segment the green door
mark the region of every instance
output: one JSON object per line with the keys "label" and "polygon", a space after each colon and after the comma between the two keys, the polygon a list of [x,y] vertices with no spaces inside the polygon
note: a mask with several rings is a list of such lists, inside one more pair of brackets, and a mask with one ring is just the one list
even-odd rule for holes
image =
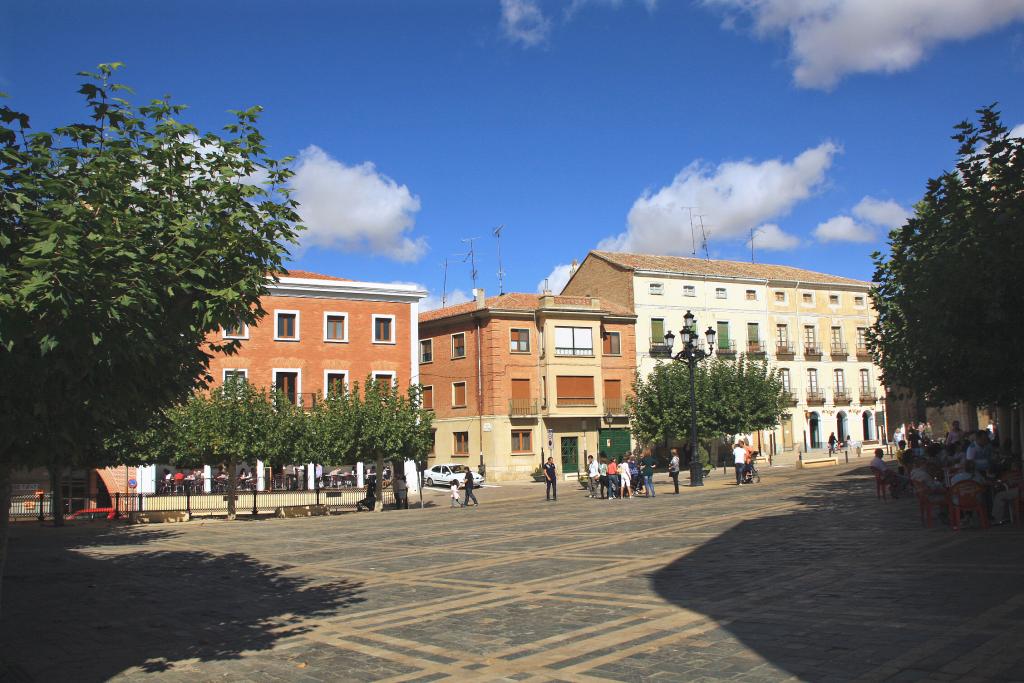
{"label": "green door", "polygon": [[561,437],[561,461],[563,474],[575,473],[579,471],[578,458],[578,437]]}
{"label": "green door", "polygon": [[598,451],[603,453],[609,457],[619,458],[624,455],[629,453],[631,449],[629,429],[601,429],[599,436],[599,446]]}

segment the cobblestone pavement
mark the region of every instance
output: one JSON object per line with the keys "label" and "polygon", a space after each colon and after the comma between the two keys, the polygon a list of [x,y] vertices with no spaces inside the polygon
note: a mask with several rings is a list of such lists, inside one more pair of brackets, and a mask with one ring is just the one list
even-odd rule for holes
{"label": "cobblestone pavement", "polygon": [[0,679],[27,680],[427,681],[444,679],[545,681],[1024,680],[1023,526],[961,531],[922,528],[914,500],[878,501],[867,468],[850,465],[820,470],[771,472],[758,486],[726,486],[719,473],[712,487],[625,501],[591,500],[566,484],[557,503],[544,502],[542,488],[526,486],[482,490],[480,508],[447,510],[442,491],[431,509],[293,520],[213,521],[142,527],[94,525],[63,529],[18,526],[12,531],[0,641]]}

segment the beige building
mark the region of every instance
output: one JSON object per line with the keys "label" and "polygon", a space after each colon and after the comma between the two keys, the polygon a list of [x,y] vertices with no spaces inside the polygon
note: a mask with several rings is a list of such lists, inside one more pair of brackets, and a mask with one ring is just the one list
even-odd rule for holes
{"label": "beige building", "polygon": [[645,375],[670,356],[663,337],[670,330],[679,335],[685,312],[692,311],[702,332],[710,326],[717,331],[716,354],[727,358],[741,354],[769,359],[779,372],[792,400],[790,410],[776,430],[752,436],[756,447],[759,438],[762,452],[784,453],[825,448],[830,434],[870,444],[885,435],[884,392],[878,383],[879,371],[872,363],[864,341],[873,316],[867,282],[784,266],[667,256],[591,251],[564,288],[563,295],[594,296],[636,313],[637,367]]}
{"label": "beige building", "polygon": [[571,479],[584,465],[586,457],[602,451],[618,454],[630,448],[624,404],[635,370],[634,316],[622,306],[594,298],[515,293],[486,298],[480,289],[473,301],[419,314],[419,368],[425,407],[434,411],[434,447],[428,464],[456,463],[484,469],[488,480],[526,479],[541,464],[542,458],[553,456],[559,471]]}

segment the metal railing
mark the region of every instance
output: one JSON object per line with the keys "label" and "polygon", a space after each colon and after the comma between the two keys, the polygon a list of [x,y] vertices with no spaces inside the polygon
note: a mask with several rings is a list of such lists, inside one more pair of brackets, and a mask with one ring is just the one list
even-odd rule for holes
{"label": "metal railing", "polygon": [[606,413],[610,413],[613,415],[624,415],[626,404],[624,399],[620,398],[605,398],[604,402]]}
{"label": "metal railing", "polygon": [[798,401],[797,397],[790,391],[783,391],[783,403],[786,405],[793,406],[797,405]]}
{"label": "metal railing", "polygon": [[855,352],[858,360],[872,360],[872,356],[869,350],[866,346],[858,345]]}
{"label": "metal railing", "polygon": [[760,355],[761,356],[765,355],[766,351],[765,346],[759,341],[748,341],[747,346],[747,354],[756,356]]}
{"label": "metal railing", "polygon": [[821,358],[823,354],[822,350],[820,345],[816,343],[804,343],[804,357],[812,357]]}
{"label": "metal railing", "polygon": [[671,356],[672,350],[665,342],[663,336],[662,338],[652,338],[650,341],[650,355],[655,356],[664,357]]}
{"label": "metal railing", "polygon": [[715,350],[718,355],[735,355],[737,352],[735,341],[727,340],[717,345]]}
{"label": "metal railing", "polygon": [[847,346],[843,343],[834,343],[830,345],[830,356],[834,358],[846,357],[849,355]]}
{"label": "metal railing", "polygon": [[878,395],[874,387],[864,387],[862,386],[859,391],[859,395],[860,403],[864,404],[867,403],[875,403],[878,399]]}
{"label": "metal railing", "polygon": [[825,394],[823,390],[817,389],[808,389],[806,392],[806,397],[808,405],[823,405],[825,402]]}
{"label": "metal railing", "polygon": [[593,397],[558,397],[556,400],[556,407],[591,407],[596,406],[596,399]]}
{"label": "metal railing", "polygon": [[836,405],[844,404],[847,405],[851,403],[852,398],[850,392],[844,388],[838,388],[834,391],[833,400]]}
{"label": "metal railing", "polygon": [[590,357],[594,356],[594,351],[592,347],[588,348],[568,347],[555,347],[555,356],[577,356]]}
{"label": "metal railing", "polygon": [[787,356],[791,358],[795,356],[795,350],[790,342],[786,341],[787,342],[776,342],[776,356],[780,358]]}
{"label": "metal railing", "polygon": [[533,399],[517,399],[513,398],[508,400],[509,416],[535,416],[539,414],[539,402]]}

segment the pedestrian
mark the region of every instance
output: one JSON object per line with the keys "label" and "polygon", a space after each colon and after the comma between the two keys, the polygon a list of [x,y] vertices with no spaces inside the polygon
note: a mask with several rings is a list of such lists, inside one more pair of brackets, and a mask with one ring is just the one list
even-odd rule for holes
{"label": "pedestrian", "polygon": [[547,461],[543,467],[545,477],[546,489],[546,499],[557,501],[557,478],[556,468],[552,457],[548,457]]}
{"label": "pedestrian", "polygon": [[829,435],[828,442],[829,454],[831,457],[835,453],[838,440],[834,432]]}
{"label": "pedestrian", "polygon": [[405,475],[399,472],[394,479],[393,487],[395,495],[395,501],[396,509],[408,509],[408,487]]}
{"label": "pedestrian", "polygon": [[678,448],[671,448],[671,457],[668,468],[669,475],[673,481],[674,493],[678,495],[679,493],[679,482],[678,482],[680,467],[680,460]]}
{"label": "pedestrian", "polygon": [[643,489],[643,482],[638,463],[635,455],[630,455],[629,460],[629,471],[632,487],[631,492],[634,497],[638,495]]}
{"label": "pedestrian", "polygon": [[645,490],[648,497],[655,497],[655,492],[653,484],[653,475],[655,467],[655,459],[650,448],[644,451],[642,462],[642,472]]}
{"label": "pedestrian", "polygon": [[618,468],[621,484],[620,496],[624,498],[629,498],[631,491],[631,475],[628,461],[623,457],[623,461],[619,464]]}
{"label": "pedestrian", "polygon": [[605,498],[606,494],[610,492],[608,485],[608,467],[605,454],[602,451],[599,455],[599,472],[600,494],[600,498]]}
{"label": "pedestrian", "polygon": [[614,457],[610,458],[607,466],[608,486],[608,499],[619,498],[619,481],[618,466]]}
{"label": "pedestrian", "polygon": [[466,472],[464,488],[465,488],[465,499],[463,503],[464,507],[469,505],[469,500],[472,499],[474,506],[479,506],[478,500],[474,494],[473,491],[475,484],[473,477],[473,473],[471,470]]}
{"label": "pedestrian", "polygon": [[459,498],[459,487],[457,479],[452,479],[450,483],[450,493],[451,503],[450,507],[455,508],[462,507]]}
{"label": "pedestrian", "polygon": [[597,498],[597,487],[600,476],[600,472],[598,464],[595,461],[593,456],[588,456],[588,467],[587,474],[588,478],[589,498]]}
{"label": "pedestrian", "polygon": [[742,484],[743,471],[745,466],[745,458],[746,452],[742,445],[738,442],[735,442],[733,449],[733,453],[736,482],[737,486]]}

